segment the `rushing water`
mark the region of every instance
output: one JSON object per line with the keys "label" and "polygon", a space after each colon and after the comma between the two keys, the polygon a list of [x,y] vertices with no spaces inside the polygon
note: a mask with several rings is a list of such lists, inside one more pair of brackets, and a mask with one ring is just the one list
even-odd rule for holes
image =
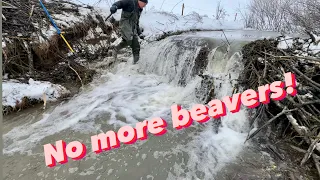
{"label": "rushing water", "polygon": [[[5,123],[4,150],[6,165],[4,169],[6,179],[166,179],[213,179],[225,164],[232,161],[244,148],[243,144],[249,129],[245,109],[241,109],[239,113],[233,114],[229,113],[221,119],[220,127],[213,119],[204,124],[194,123],[189,128],[178,131],[172,128],[171,119],[171,105],[180,103],[185,109],[189,109],[195,104],[205,104],[208,98],[220,99],[224,96],[232,96],[236,80],[242,69],[240,49],[245,42],[240,32],[227,34],[230,45],[229,47],[222,33],[201,33],[170,37],[164,40],[149,44],[142,49],[141,59],[138,65],[131,65],[132,58],[126,63],[118,63],[114,69],[101,69],[102,75],[98,77],[80,93],[69,101],[48,109],[44,113],[37,111],[9,120]],[[121,127],[127,125],[134,126],[138,122],[151,119],[159,116],[168,122],[168,132],[162,136],[154,136],[150,135],[146,141],[138,141],[132,145],[123,145],[119,148],[96,155],[90,151],[90,137],[111,130],[117,130]],[[48,143],[55,144],[59,139],[67,142],[78,141],[85,143],[88,148],[87,155],[84,159],[77,161],[70,160],[66,165],[59,165],[51,169],[46,167],[43,154],[43,145]],[[207,96],[213,91],[214,97]]]}

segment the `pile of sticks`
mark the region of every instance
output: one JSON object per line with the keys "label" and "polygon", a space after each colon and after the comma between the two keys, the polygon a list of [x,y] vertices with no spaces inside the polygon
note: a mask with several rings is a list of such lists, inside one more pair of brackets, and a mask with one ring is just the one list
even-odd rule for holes
{"label": "pile of sticks", "polygon": [[[311,54],[308,49],[303,49],[301,44],[296,42],[315,43],[309,39],[295,39],[293,46],[287,49],[279,49],[278,44],[282,41],[278,38],[276,39],[267,39],[255,41],[243,47],[242,51],[245,70],[243,74],[240,78],[241,83],[245,88],[256,89],[260,86],[278,81],[283,81],[285,73],[290,72],[294,73],[296,77],[298,94],[293,97],[288,95],[283,101],[272,101],[267,105],[260,106],[257,110],[256,116],[252,119],[252,123],[259,121],[260,127],[254,132],[249,134],[247,140],[251,139],[257,135],[261,130],[272,125],[281,126],[281,134],[286,136],[290,141],[294,149],[305,154],[299,165],[304,166],[308,161],[313,162],[320,176],[320,87],[320,57],[318,53]],[[270,120],[265,121],[263,117],[266,117]]]}
{"label": "pile of sticks", "polygon": [[[64,82],[71,79],[78,79],[84,83],[90,81],[94,73],[89,69],[75,62],[68,54],[69,50],[65,43],[60,36],[56,34],[52,36],[48,37],[51,34],[43,34],[52,25],[50,21],[41,6],[38,0],[22,1],[7,0],[3,9],[3,41],[5,45],[3,49],[3,74],[8,74],[10,79],[28,79],[31,77],[38,80],[59,82]],[[82,58],[86,58],[88,53],[83,51],[83,47],[76,48],[81,42],[85,44],[82,40],[88,33],[90,29],[94,29],[98,26],[103,26],[103,30],[105,34],[110,35],[113,29],[105,25],[102,16],[96,14],[97,21],[89,14],[85,20],[69,27],[64,27],[58,23],[57,24],[64,33],[65,38],[75,47],[74,50],[78,51],[77,55]],[[69,14],[80,15],[79,5],[66,1],[53,0],[49,2],[42,1],[51,15],[60,14]],[[41,39],[46,41],[39,41]]]}

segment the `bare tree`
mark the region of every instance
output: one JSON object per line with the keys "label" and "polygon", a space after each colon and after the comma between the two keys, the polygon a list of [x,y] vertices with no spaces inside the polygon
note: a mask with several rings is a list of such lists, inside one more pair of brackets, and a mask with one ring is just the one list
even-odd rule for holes
{"label": "bare tree", "polygon": [[287,15],[285,10],[290,0],[252,0],[252,1],[248,8],[249,12],[247,15],[246,19],[250,19],[251,21],[251,25],[254,28],[261,30],[266,30],[285,31],[289,31],[293,28],[290,25],[290,17]]}
{"label": "bare tree", "polygon": [[240,12],[245,22],[246,27],[254,28],[261,30],[271,30],[280,32],[284,33],[301,31],[301,30],[309,34],[314,33],[320,34],[320,25],[319,21],[320,17],[320,0],[252,0],[249,6],[247,12]]}
{"label": "bare tree", "polygon": [[241,20],[244,22],[244,26],[247,28],[254,28],[254,20],[252,15],[251,17],[251,12],[249,11],[247,10],[249,9],[243,10],[242,11],[239,5],[239,9],[238,7],[237,11],[240,15],[241,16]]}
{"label": "bare tree", "polygon": [[218,1],[216,12],[215,19],[218,20],[224,19],[227,15],[225,8],[221,5],[221,1],[222,0]]}
{"label": "bare tree", "polygon": [[313,33],[318,34],[320,34],[320,0],[295,0],[295,3],[292,3],[290,7],[287,8],[288,15],[289,13],[292,18],[292,21],[295,25],[300,27],[309,35]]}

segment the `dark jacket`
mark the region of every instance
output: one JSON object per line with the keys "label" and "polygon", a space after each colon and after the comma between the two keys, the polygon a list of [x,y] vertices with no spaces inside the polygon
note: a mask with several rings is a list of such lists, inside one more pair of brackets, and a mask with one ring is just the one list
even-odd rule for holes
{"label": "dark jacket", "polygon": [[139,7],[138,2],[137,0],[120,0],[116,2],[112,5],[117,7],[117,9],[122,9],[122,12],[120,22],[121,33],[123,38],[128,41],[132,39],[134,35],[140,35],[141,33],[139,25],[139,21],[142,11],[143,10]]}

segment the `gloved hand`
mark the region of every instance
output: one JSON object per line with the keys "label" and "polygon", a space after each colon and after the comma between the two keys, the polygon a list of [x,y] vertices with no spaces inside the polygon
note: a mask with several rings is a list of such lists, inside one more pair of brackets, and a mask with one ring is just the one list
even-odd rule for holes
{"label": "gloved hand", "polygon": [[142,34],[140,34],[139,37],[140,39],[144,40],[145,36]]}
{"label": "gloved hand", "polygon": [[110,11],[112,14],[116,13],[117,9],[117,6],[113,5],[110,9]]}
{"label": "gloved hand", "polygon": [[140,28],[137,28],[137,32],[139,36],[143,33],[144,29],[142,27],[138,27]]}

